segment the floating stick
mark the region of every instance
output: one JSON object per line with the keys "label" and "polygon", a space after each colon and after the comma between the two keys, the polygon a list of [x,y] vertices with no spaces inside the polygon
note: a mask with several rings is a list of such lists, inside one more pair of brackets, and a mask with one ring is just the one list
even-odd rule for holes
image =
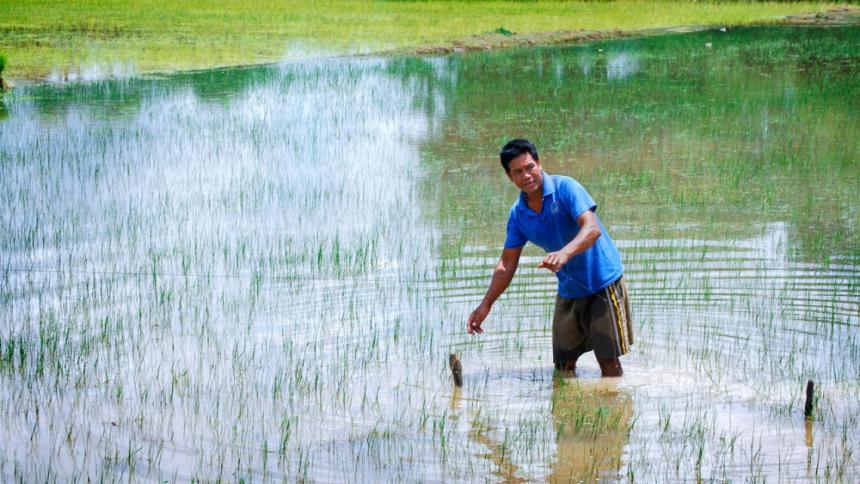
{"label": "floating stick", "polygon": [[813,411],[814,389],[814,383],[812,380],[808,380],[806,388],[806,400],[804,413],[806,419],[813,419]]}
{"label": "floating stick", "polygon": [[451,370],[454,382],[457,387],[461,387],[463,382],[462,377],[462,368],[460,360],[458,356],[454,353],[449,353],[449,366]]}

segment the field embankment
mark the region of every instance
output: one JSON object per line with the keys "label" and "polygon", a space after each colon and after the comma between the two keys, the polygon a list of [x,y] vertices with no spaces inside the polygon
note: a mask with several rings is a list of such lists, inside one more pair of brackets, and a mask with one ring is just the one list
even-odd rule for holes
{"label": "field embankment", "polygon": [[686,1],[617,1],[613,2],[511,1],[402,1],[321,0],[313,2],[264,0],[256,1],[218,2],[211,0],[181,2],[112,0],[102,1],[47,2],[24,0],[0,3],[0,51],[8,56],[7,77],[14,79],[80,79],[123,76],[135,73],[181,70],[271,62],[297,57],[401,51],[428,52],[498,47],[537,43],[553,43],[679,26],[741,25],[776,22],[791,16],[815,21],[817,14],[839,7],[840,3],[780,2],[697,3]]}

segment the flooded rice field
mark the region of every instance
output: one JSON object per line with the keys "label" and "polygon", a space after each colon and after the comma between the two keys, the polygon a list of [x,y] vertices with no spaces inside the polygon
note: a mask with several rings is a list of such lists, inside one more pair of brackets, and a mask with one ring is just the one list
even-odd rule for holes
{"label": "flooded rice field", "polygon": [[[0,477],[3,481],[134,480],[482,481],[851,480],[860,472],[860,171],[860,28],[745,29],[431,58],[350,58],[99,82],[24,87],[0,100]],[[479,337],[465,334],[465,319],[484,293],[503,242],[508,209],[518,193],[498,165],[497,150],[515,135],[534,139],[548,173],[571,175],[583,183],[600,205],[598,213],[621,251],[632,298],[636,336],[622,379],[602,379],[592,354],[583,356],[577,378],[553,373],[550,328],[556,278],[536,268],[543,255],[529,245],[511,289],[496,304]],[[810,378],[817,384],[815,420],[804,421],[804,386]],[[461,355],[465,386],[454,388],[447,365],[449,351]]]}

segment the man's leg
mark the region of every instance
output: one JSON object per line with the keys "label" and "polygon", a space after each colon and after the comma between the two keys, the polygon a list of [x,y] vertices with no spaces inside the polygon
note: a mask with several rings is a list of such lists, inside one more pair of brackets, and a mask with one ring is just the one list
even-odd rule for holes
{"label": "man's leg", "polygon": [[623,375],[623,370],[619,361],[619,357],[627,353],[632,342],[632,327],[624,279],[620,278],[603,290],[592,296],[587,313],[590,344],[594,349],[595,355],[604,377],[618,377]]}
{"label": "man's leg", "polygon": [[598,363],[601,369],[602,375],[604,377],[619,377],[623,375],[623,371],[622,367],[618,358],[597,358]]}
{"label": "man's leg", "polygon": [[578,358],[574,359],[555,363],[556,369],[563,372],[571,372],[575,377],[576,366],[576,362]]}
{"label": "man's leg", "polygon": [[578,300],[567,299],[557,295],[553,319],[552,332],[553,354],[554,365],[557,370],[575,372],[576,364],[579,357],[584,353],[591,350],[585,330],[580,325],[576,311],[577,307],[575,303]]}

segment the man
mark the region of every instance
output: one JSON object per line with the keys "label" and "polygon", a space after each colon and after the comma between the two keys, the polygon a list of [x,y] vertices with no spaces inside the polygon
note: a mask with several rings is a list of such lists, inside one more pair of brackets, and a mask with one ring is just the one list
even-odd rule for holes
{"label": "man", "polygon": [[504,248],[485,297],[467,319],[468,334],[483,333],[481,326],[495,301],[508,287],[516,270],[523,247],[528,240],[544,249],[548,253],[538,267],[554,272],[559,280],[552,330],[554,364],[557,369],[575,371],[576,360],[586,352],[593,350],[604,376],[622,376],[622,368],[618,358],[627,352],[633,341],[629,305],[620,254],[595,213],[597,205],[581,185],[571,177],[550,175],[543,172],[535,145],[524,139],[514,139],[505,144],[500,154],[501,163],[509,179],[522,191],[510,211]]}

